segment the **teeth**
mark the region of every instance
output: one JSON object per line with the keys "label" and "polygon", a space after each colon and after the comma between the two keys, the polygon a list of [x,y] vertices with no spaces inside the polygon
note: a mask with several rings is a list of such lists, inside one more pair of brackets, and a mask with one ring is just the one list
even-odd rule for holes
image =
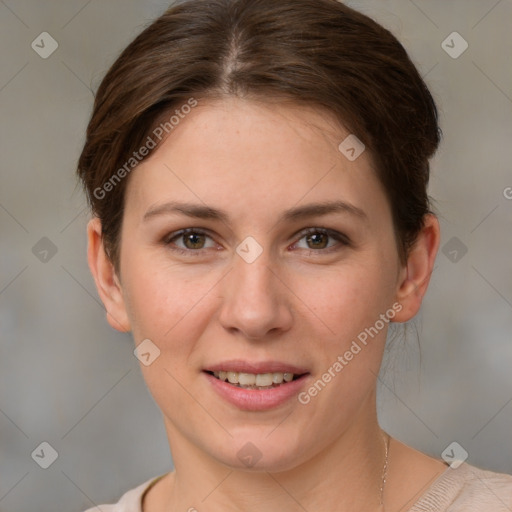
{"label": "teeth", "polygon": [[279,372],[259,374],[254,374],[242,372],[220,371],[213,372],[214,376],[222,381],[226,381],[239,387],[250,388],[265,388],[269,389],[284,382],[290,382],[294,379],[294,374],[289,372]]}
{"label": "teeth", "polygon": [[[258,376],[248,373],[244,373],[240,372],[242,373],[238,373],[238,383],[243,386],[251,385],[255,385]],[[260,385],[262,384],[258,384],[256,385]]]}
{"label": "teeth", "polygon": [[263,374],[257,374],[256,377],[256,386],[260,387],[263,386],[271,386],[273,382],[273,374],[271,373],[267,373]]}

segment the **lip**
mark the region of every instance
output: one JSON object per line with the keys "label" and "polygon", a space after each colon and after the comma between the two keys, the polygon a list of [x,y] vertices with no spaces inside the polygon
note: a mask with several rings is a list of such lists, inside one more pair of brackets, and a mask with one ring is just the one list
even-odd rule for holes
{"label": "lip", "polygon": [[309,373],[308,369],[282,362],[275,361],[250,362],[236,359],[210,365],[203,370],[206,371],[230,371],[257,374],[282,372],[283,373],[293,373],[299,375]]}
{"label": "lip", "polygon": [[[202,373],[213,390],[224,400],[241,410],[248,411],[263,411],[275,408],[296,397],[308,379],[310,373],[299,367],[279,362],[273,362],[251,363],[238,360],[230,361],[210,366],[206,369]],[[262,373],[287,372],[302,375],[294,380],[269,389],[260,390],[239,388],[217,378],[206,372],[221,371],[226,369],[237,372],[256,373]]]}

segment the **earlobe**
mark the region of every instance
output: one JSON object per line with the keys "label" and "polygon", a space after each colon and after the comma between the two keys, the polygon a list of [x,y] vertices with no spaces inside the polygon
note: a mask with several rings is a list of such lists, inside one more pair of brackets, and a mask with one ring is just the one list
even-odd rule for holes
{"label": "earlobe", "polygon": [[439,223],[434,214],[429,214],[425,216],[423,228],[418,235],[415,243],[408,254],[407,261],[400,274],[397,293],[397,301],[402,305],[402,309],[395,315],[394,322],[405,322],[414,317],[419,310],[424,296],[428,287],[440,241],[440,232]]}
{"label": "earlobe", "polygon": [[117,330],[123,332],[128,332],[131,328],[125,304],[122,288],[113,264],[108,257],[104,249],[101,224],[99,218],[95,217],[89,221],[87,228],[88,240],[88,261],[91,272],[94,278],[98,293],[105,307],[107,320],[112,327]]}

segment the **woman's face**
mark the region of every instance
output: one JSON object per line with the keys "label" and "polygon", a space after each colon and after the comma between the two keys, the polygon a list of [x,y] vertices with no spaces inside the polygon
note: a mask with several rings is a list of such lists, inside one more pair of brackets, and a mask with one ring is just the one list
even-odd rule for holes
{"label": "woman's face", "polygon": [[[375,415],[375,389],[389,320],[402,308],[396,301],[405,270],[399,264],[389,204],[372,168],[368,151],[351,162],[337,147],[350,134],[341,130],[325,112],[276,103],[269,105],[235,98],[200,104],[184,118],[161,147],[134,171],[127,188],[120,257],[120,280],[125,309],[137,345],[146,339],[142,369],[147,385],[163,413],[171,443],[189,443],[211,458],[231,466],[244,468],[257,462],[257,467],[278,470],[292,468],[323,450],[345,431],[367,423]],[[243,389],[208,372],[226,371],[231,380],[267,385],[273,380],[285,384],[267,389]],[[288,383],[291,373],[301,377]]]}

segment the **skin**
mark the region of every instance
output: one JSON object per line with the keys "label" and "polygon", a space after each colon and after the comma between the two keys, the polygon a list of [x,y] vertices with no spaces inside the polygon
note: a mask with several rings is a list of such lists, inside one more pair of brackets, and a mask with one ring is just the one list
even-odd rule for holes
{"label": "skin", "polygon": [[[201,371],[210,364],[233,358],[252,361],[279,360],[309,369],[305,390],[318,380],[359,335],[395,304],[402,306],[391,321],[406,322],[417,313],[427,288],[440,240],[438,219],[429,214],[405,265],[400,264],[388,200],[374,172],[368,150],[351,163],[337,148],[348,133],[327,111],[290,104],[228,98],[200,102],[155,152],[138,166],[129,179],[121,236],[120,267],[117,271],[106,256],[102,245],[100,220],[93,218],[88,225],[89,263],[110,324],[118,330],[132,332],[136,345],[148,338],[160,349],[160,356],[149,366],[140,365],[147,385],[162,412],[176,470],[154,484],[144,498],[144,511],[152,512],[196,509],[214,511],[380,510],[380,490],[385,453],[385,442],[376,415],[376,382],[382,358],[388,323],[306,406],[293,399],[269,411],[243,411],[223,400],[211,387]],[[414,501],[448,466],[391,438],[385,498],[386,510],[398,510]],[[170,201],[181,201],[224,210],[230,217],[225,221],[165,213],[144,220],[145,213]],[[293,220],[282,220],[283,211],[313,203],[341,200],[365,212],[362,216],[345,211]],[[251,235],[264,250],[254,262],[248,263],[235,252],[239,243]],[[236,454],[249,441],[262,453],[260,461],[248,469]],[[202,228],[209,233],[188,245],[181,235],[169,242],[170,235],[184,228]],[[303,231],[307,228],[326,228],[349,237],[348,245],[319,233],[313,241]],[[189,251],[181,255],[171,247]]]}

